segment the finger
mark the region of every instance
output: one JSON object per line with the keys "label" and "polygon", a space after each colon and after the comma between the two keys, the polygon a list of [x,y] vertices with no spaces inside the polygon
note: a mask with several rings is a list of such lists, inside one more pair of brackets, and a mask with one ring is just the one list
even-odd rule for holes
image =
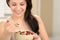
{"label": "finger", "polygon": [[37,38],[33,38],[33,40],[41,40],[41,38],[39,37]]}
{"label": "finger", "polygon": [[9,20],[7,20],[6,24],[6,28],[8,31],[9,32],[18,32],[19,31],[18,28],[16,28],[14,24]]}
{"label": "finger", "polygon": [[6,27],[10,25],[10,21],[8,19],[5,24]]}
{"label": "finger", "polygon": [[11,26],[10,24],[8,28],[7,26],[7,30],[10,32],[18,32],[19,30],[19,29],[15,27],[15,26],[11,24]]}
{"label": "finger", "polygon": [[39,37],[35,32],[34,36],[34,40],[38,39]]}
{"label": "finger", "polygon": [[41,38],[38,38],[38,40],[41,40]]}
{"label": "finger", "polygon": [[19,30],[18,29],[14,27],[14,28],[9,27],[6,29],[10,32],[18,32]]}
{"label": "finger", "polygon": [[10,20],[7,20],[7,24],[9,21]]}
{"label": "finger", "polygon": [[34,38],[38,38],[38,36],[35,32],[34,34]]}
{"label": "finger", "polygon": [[7,20],[5,25],[7,30],[9,31],[12,30],[12,26],[13,27],[10,21],[11,20]]}
{"label": "finger", "polygon": [[6,21],[6,26],[9,27],[9,26],[13,26],[13,23],[9,20]]}
{"label": "finger", "polygon": [[10,21],[11,20],[7,20],[6,23],[9,23]]}

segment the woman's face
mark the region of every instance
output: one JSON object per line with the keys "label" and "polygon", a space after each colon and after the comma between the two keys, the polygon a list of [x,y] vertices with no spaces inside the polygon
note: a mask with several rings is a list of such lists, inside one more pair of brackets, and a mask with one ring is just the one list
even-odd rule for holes
{"label": "woman's face", "polygon": [[10,0],[9,3],[9,5],[14,15],[19,16],[24,16],[24,14],[26,10],[26,1],[24,0]]}

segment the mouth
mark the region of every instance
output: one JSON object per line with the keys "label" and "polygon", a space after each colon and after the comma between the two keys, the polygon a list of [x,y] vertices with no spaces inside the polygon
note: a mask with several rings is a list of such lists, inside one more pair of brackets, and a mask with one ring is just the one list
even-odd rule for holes
{"label": "mouth", "polygon": [[15,13],[18,15],[22,13],[20,12]]}
{"label": "mouth", "polygon": [[18,15],[20,15],[22,13],[20,12],[14,12]]}

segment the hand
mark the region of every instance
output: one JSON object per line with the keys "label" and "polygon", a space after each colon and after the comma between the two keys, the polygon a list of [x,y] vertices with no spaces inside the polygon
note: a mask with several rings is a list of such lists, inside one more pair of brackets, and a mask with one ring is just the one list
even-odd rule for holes
{"label": "hand", "polygon": [[15,26],[10,20],[6,20],[8,21],[5,23],[6,30],[9,32],[18,32],[20,30],[16,27]]}
{"label": "hand", "polygon": [[41,38],[39,37],[40,36],[35,33],[34,36],[33,40],[41,40]]}

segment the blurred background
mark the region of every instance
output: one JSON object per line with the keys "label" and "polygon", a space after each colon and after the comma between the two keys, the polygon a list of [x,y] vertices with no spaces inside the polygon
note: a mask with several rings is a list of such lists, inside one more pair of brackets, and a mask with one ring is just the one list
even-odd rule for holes
{"label": "blurred background", "polygon": [[[46,30],[50,39],[51,40],[60,40],[60,0],[32,0],[33,6],[32,13],[40,16],[42,19],[45,25]],[[0,21],[2,21],[2,20],[7,18],[7,17],[11,16],[12,13],[9,7],[7,6],[6,1],[7,0],[0,0]]]}

